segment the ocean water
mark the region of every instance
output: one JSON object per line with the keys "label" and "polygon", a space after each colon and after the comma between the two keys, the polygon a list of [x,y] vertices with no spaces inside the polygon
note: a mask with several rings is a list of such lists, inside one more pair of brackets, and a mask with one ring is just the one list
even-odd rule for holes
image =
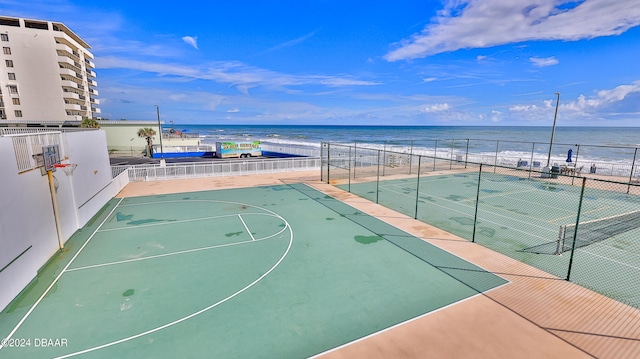
{"label": "ocean water", "polygon": [[[434,126],[334,126],[258,125],[180,125],[175,129],[198,133],[203,144],[213,144],[217,141],[226,140],[236,141],[251,140],[295,146],[320,147],[322,142],[356,144],[360,147],[385,148],[398,151],[440,156],[451,156],[469,153],[478,156],[492,156],[500,159],[498,163],[505,161],[509,163],[517,160],[540,161],[545,165],[547,160],[552,127]],[[552,150],[552,163],[566,162],[568,150],[572,149],[573,159],[583,164],[622,165],[630,167],[640,147],[640,127],[627,128],[611,127],[556,127]],[[640,158],[635,160],[635,165],[640,165]]]}

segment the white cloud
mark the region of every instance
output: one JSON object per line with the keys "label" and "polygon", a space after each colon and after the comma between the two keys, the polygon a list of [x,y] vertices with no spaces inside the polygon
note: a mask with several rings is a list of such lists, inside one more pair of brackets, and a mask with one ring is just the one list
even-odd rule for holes
{"label": "white cloud", "polygon": [[[582,123],[587,119],[605,119],[611,117],[610,114],[616,113],[617,109],[628,107],[632,110],[624,111],[629,114],[638,108],[637,100],[630,95],[636,94],[640,94],[640,81],[636,81],[631,84],[618,86],[612,89],[597,91],[594,95],[588,96],[581,94],[574,100],[560,99],[559,109],[562,118]],[[525,104],[515,105],[509,108],[509,111],[519,119],[539,120],[553,118],[556,104],[556,99],[551,100],[543,100],[541,105],[535,104]]]}
{"label": "white cloud", "polygon": [[450,109],[450,107],[447,103],[443,103],[441,104],[435,104],[426,106],[422,108],[421,107],[421,112],[429,113],[430,112],[439,112],[446,111]]}
{"label": "white cloud", "polygon": [[182,39],[184,42],[190,45],[196,49],[198,49],[197,41],[197,37],[187,36],[182,37]]}
{"label": "white cloud", "polygon": [[229,113],[237,113],[241,111],[237,108],[233,108],[235,109],[230,109],[225,112]]}
{"label": "white cloud", "polygon": [[433,82],[434,81],[438,79],[434,77],[430,77],[428,78],[424,78],[421,80],[425,83]]}
{"label": "white cloud", "polygon": [[509,108],[509,110],[515,112],[525,112],[536,111],[540,108],[538,106],[534,105],[516,105]]}
{"label": "white cloud", "polygon": [[542,58],[535,57],[532,57],[529,59],[535,66],[539,67],[543,67],[556,65],[560,62],[554,57]]}
{"label": "white cloud", "polygon": [[620,102],[624,101],[627,96],[634,93],[640,93],[640,81],[636,81],[630,85],[621,85],[609,90],[601,90],[597,92],[595,96],[585,97],[587,96],[581,94],[578,99],[565,105],[560,105],[564,109],[584,113],[595,111]]}
{"label": "white cloud", "polygon": [[501,112],[496,110],[492,110],[491,112],[491,116],[490,117],[492,122],[499,122],[501,118]]}
{"label": "white cloud", "polygon": [[96,60],[101,69],[127,69],[159,74],[165,76],[174,76],[195,79],[208,80],[235,85],[238,90],[244,93],[248,93],[248,89],[259,85],[280,87],[287,86],[320,85],[331,87],[358,86],[368,86],[381,85],[377,82],[354,79],[348,76],[310,75],[291,75],[254,67],[242,63],[238,61],[214,62],[199,66],[192,66],[126,59],[113,56],[104,56]]}
{"label": "white cloud", "polygon": [[524,1],[502,0],[446,0],[445,7],[420,33],[400,42],[395,49],[385,55],[386,61],[394,61],[426,57],[435,54],[469,48],[484,48],[506,44],[537,40],[556,40],[573,41],[621,34],[633,27],[640,25],[640,8],[636,0],[586,0],[582,1],[564,0],[530,0]]}

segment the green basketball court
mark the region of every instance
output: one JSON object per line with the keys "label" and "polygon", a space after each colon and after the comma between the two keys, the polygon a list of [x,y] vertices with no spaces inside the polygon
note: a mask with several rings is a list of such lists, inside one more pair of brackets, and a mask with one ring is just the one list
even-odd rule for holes
{"label": "green basketball court", "polygon": [[506,283],[503,279],[303,184],[296,184],[113,199],[88,225],[73,236],[64,251],[55,256],[42,270],[35,281],[0,314],[0,338],[4,338],[0,354],[4,358],[35,358],[246,357],[310,357],[461,301]]}

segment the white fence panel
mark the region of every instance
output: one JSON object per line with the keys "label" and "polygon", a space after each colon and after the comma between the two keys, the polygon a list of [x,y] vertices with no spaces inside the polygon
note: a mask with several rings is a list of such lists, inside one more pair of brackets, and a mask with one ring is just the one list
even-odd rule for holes
{"label": "white fence panel", "polygon": [[142,165],[120,166],[112,166],[112,176],[115,177],[127,170],[130,182],[141,181],[148,181],[211,177],[220,176],[239,175],[284,172],[315,170],[320,170],[320,158],[285,158],[283,159],[237,160],[222,160],[207,162],[197,162],[170,164],[164,166],[158,165]]}

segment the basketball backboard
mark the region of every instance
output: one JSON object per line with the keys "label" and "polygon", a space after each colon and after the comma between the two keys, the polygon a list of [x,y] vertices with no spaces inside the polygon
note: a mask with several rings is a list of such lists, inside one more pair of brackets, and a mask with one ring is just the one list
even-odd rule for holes
{"label": "basketball backboard", "polygon": [[55,165],[60,164],[60,160],[59,145],[50,145],[48,146],[43,146],[43,151],[44,167],[45,171],[55,171]]}

